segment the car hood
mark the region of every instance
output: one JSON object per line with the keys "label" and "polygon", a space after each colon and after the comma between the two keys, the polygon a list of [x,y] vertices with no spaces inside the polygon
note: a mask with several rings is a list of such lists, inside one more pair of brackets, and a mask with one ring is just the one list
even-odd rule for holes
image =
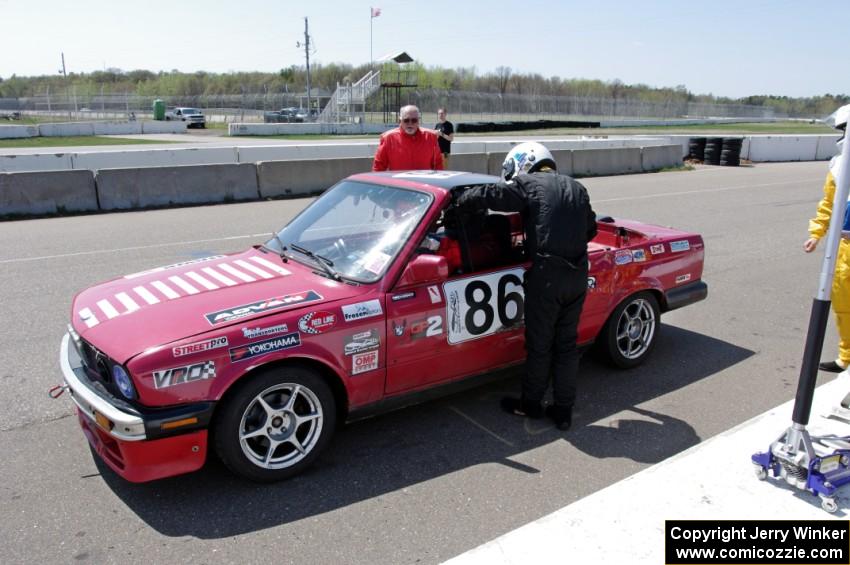
{"label": "car hood", "polygon": [[337,282],[316,274],[307,266],[291,261],[284,263],[278,255],[254,248],[240,254],[211,256],[131,274],[86,289],[75,297],[72,307],[72,325],[81,336],[116,360],[123,363],[140,352],[184,338],[298,308],[317,308],[330,302],[364,294],[370,289]]}

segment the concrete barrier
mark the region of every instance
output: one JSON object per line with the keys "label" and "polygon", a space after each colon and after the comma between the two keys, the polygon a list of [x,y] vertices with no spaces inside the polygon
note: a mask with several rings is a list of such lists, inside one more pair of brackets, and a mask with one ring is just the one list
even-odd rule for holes
{"label": "concrete barrier", "polygon": [[73,168],[72,161],[70,153],[50,153],[46,154],[30,154],[8,155],[0,155],[0,172],[48,171],[68,170]]}
{"label": "concrete barrier", "polygon": [[94,135],[94,127],[92,122],[70,122],[66,123],[54,123],[38,124],[39,135],[44,137],[61,136],[90,136]]}
{"label": "concrete barrier", "polygon": [[818,136],[750,136],[749,159],[754,162],[789,161],[811,161],[816,159],[818,140]]}
{"label": "concrete barrier", "polygon": [[371,170],[372,158],[352,158],[342,159],[287,161],[273,161],[261,162],[257,164],[257,173],[260,197],[264,198],[286,196],[299,196],[313,194],[323,191],[347,176]]}
{"label": "concrete barrier", "polygon": [[142,134],[165,133],[186,133],[188,123],[180,121],[142,121]]}
{"label": "concrete barrier", "polygon": [[294,145],[242,146],[237,146],[238,158],[239,163],[256,163],[262,161],[297,160],[304,159],[323,159],[373,157],[377,148],[377,141],[373,142],[329,145],[318,143],[307,143]]}
{"label": "concrete barrier", "polygon": [[129,121],[125,122],[93,122],[93,135],[107,135],[138,134],[142,134],[142,122],[136,121]]}
{"label": "concrete barrier", "polygon": [[257,181],[256,166],[248,164],[218,164],[197,166],[155,167],[128,169],[103,169],[97,171],[95,179],[101,210],[131,209],[155,206],[225,202],[257,199],[259,195]]}
{"label": "concrete barrier", "polygon": [[656,171],[665,168],[682,166],[681,145],[677,144],[670,145],[641,147],[641,167],[644,172]]}
{"label": "concrete barrier", "polygon": [[838,154],[840,151],[836,144],[836,143],[840,137],[839,135],[829,136],[819,136],[816,152],[816,160],[827,160]]}
{"label": "concrete barrier", "polygon": [[469,154],[456,154],[452,153],[450,157],[449,169],[455,171],[460,171],[477,173],[482,174],[488,174],[488,155],[483,153]]}
{"label": "concrete barrier", "polygon": [[165,167],[192,165],[219,164],[238,164],[238,155],[236,147],[200,147],[181,149],[130,149],[96,152],[77,152],[72,155],[72,168],[94,170],[110,168]]}
{"label": "concrete barrier", "polygon": [[34,137],[38,136],[38,127],[34,125],[0,125],[0,139],[14,139]]}
{"label": "concrete barrier", "polygon": [[389,124],[362,123],[358,124],[346,123],[231,123],[228,127],[228,135],[233,136],[272,135],[325,135],[344,134],[348,135],[369,134],[379,134],[398,126]]}
{"label": "concrete barrier", "polygon": [[32,215],[74,212],[94,211],[98,209],[98,205],[93,174],[89,171],[67,171],[0,173],[0,215]]}
{"label": "concrete barrier", "polygon": [[573,151],[573,174],[580,177],[589,176],[598,176],[635,173],[642,172],[641,153],[641,148],[612,148],[608,149],[590,149]]}

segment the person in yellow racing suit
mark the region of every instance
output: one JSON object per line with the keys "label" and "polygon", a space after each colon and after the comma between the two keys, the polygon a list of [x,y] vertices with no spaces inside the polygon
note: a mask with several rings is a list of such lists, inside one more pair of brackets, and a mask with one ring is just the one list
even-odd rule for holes
{"label": "person in yellow racing suit", "polygon": [[[836,259],[835,270],[831,294],[831,304],[835,315],[837,330],[839,335],[838,356],[834,361],[825,361],[818,364],[821,370],[832,372],[841,372],[850,367],[850,228],[850,210],[845,215],[840,243]],[[832,159],[823,190],[824,195],[818,206],[815,218],[810,220],[808,229],[810,237],[804,244],[804,251],[809,253],[815,250],[820,240],[827,232],[832,215],[833,202],[836,188],[836,176],[840,154]],[[834,128],[844,131],[850,114],[850,104],[840,108],[826,120],[834,122]],[[844,140],[843,136],[838,142],[839,151]]]}

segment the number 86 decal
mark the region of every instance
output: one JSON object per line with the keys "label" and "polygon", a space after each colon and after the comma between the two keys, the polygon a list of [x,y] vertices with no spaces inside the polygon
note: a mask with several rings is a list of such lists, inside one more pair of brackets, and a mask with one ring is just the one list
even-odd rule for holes
{"label": "number 86 decal", "polygon": [[447,301],[448,341],[453,344],[489,335],[506,328],[516,325],[522,321],[524,310],[524,297],[522,285],[523,269],[512,269],[477,277],[458,280],[443,284]]}

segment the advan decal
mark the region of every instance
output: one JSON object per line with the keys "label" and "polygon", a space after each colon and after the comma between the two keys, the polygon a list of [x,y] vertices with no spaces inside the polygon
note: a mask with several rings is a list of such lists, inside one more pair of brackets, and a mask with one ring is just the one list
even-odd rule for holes
{"label": "advan decal", "polygon": [[268,299],[249,304],[242,305],[206,314],[205,317],[210,324],[214,326],[221,323],[225,323],[262,312],[274,310],[296,304],[321,300],[322,296],[312,290]]}

